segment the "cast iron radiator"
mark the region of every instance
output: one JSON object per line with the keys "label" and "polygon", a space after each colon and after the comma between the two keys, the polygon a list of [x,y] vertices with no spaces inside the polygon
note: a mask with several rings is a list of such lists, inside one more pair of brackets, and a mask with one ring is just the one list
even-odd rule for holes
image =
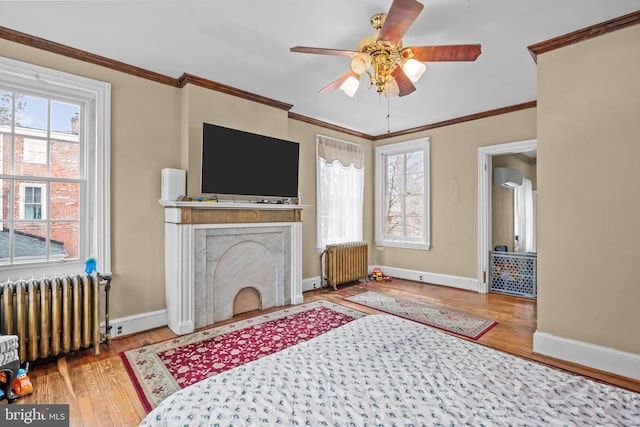
{"label": "cast iron radiator", "polygon": [[98,292],[102,277],[97,273],[83,274],[24,280],[8,281],[0,284],[0,333],[10,335],[19,335],[19,355],[21,363],[93,346],[95,355],[99,354],[100,333],[98,315]]}
{"label": "cast iron radiator", "polygon": [[368,247],[367,242],[350,242],[340,244],[328,245],[322,255],[323,286],[331,286],[336,291],[338,285],[355,281],[361,279],[366,278],[368,274]]}

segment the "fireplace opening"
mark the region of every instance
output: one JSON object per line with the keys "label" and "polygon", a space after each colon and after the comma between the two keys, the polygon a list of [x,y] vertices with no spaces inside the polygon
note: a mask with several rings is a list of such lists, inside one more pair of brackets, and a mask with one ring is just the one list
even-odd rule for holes
{"label": "fireplace opening", "polygon": [[239,291],[236,295],[234,299],[233,308],[233,315],[235,315],[255,310],[259,310],[262,309],[262,304],[261,297],[259,292],[256,288],[252,287],[245,287]]}

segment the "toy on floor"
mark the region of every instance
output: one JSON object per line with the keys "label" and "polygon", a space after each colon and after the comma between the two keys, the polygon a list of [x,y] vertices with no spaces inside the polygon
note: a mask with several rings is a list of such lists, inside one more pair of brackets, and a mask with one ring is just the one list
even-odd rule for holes
{"label": "toy on floor", "polygon": [[381,281],[383,276],[380,268],[374,268],[373,267],[372,272],[369,277],[371,281],[372,280]]}
{"label": "toy on floor", "polygon": [[[12,387],[13,392],[19,397],[27,395],[33,391],[33,386],[27,374],[28,370],[28,363],[25,368],[20,368],[17,375]],[[3,370],[0,373],[0,382],[7,382],[6,374]],[[0,389],[0,399],[4,397],[4,391]]]}
{"label": "toy on floor", "polygon": [[391,281],[391,277],[383,274],[380,268],[373,268],[372,272],[369,276],[369,279],[381,282],[382,281],[389,282]]}

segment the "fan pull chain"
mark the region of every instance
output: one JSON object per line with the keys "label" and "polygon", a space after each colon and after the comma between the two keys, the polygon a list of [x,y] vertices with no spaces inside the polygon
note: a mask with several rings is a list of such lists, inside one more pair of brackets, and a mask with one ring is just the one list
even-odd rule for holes
{"label": "fan pull chain", "polygon": [[387,125],[388,123],[387,133],[390,133],[390,100],[388,96],[387,99]]}

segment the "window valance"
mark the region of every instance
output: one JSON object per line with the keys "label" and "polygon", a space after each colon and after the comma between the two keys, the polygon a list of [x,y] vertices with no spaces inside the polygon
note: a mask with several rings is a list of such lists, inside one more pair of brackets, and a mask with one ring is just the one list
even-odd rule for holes
{"label": "window valance", "polygon": [[323,158],[328,165],[336,161],[340,162],[343,166],[347,167],[352,165],[360,170],[364,167],[364,151],[362,145],[339,140],[321,135],[317,135],[317,145],[318,157]]}

